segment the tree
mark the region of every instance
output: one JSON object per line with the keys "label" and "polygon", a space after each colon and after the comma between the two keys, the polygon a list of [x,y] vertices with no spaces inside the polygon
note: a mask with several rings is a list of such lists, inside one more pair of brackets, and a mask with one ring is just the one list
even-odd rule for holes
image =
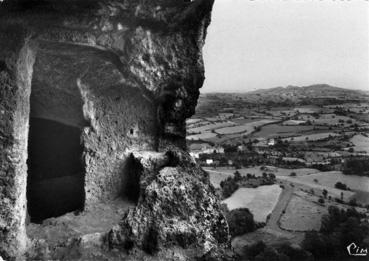
{"label": "tree", "polygon": [[234,177],[235,181],[240,181],[242,177],[239,171],[237,169],[234,173]]}
{"label": "tree", "polygon": [[263,252],[256,256],[254,260],[257,261],[289,261],[289,258],[283,254],[282,254],[283,256],[276,251],[273,247],[269,246],[267,246],[264,250]]}
{"label": "tree", "polygon": [[346,184],[339,182],[338,181],[335,185],[335,188],[342,190],[349,190],[349,189]]}
{"label": "tree", "polygon": [[344,174],[351,175],[362,175],[369,176],[369,157],[352,157],[354,158],[349,158],[345,160],[343,171]]}
{"label": "tree", "polygon": [[237,162],[236,162],[232,165],[234,165],[234,167],[236,170],[241,169],[241,165]]}
{"label": "tree", "polygon": [[299,247],[293,247],[286,243],[277,246],[273,246],[267,245],[264,242],[260,241],[250,246],[245,246],[242,250],[241,258],[239,260],[265,261],[312,261],[312,255],[308,252]]}
{"label": "tree", "polygon": [[220,183],[220,187],[222,188],[222,192],[223,198],[227,198],[231,196],[239,187],[237,183],[233,178],[234,177],[228,177],[227,179],[221,182]]}
{"label": "tree", "polygon": [[325,189],[323,189],[322,193],[325,199],[326,198],[327,198],[328,191]]}
{"label": "tree", "polygon": [[291,261],[295,260],[302,261],[306,261],[311,260],[311,254],[299,247],[292,247],[291,245],[284,243],[286,244],[282,244],[278,249],[278,252],[281,253],[286,254],[284,255],[288,256]]}
{"label": "tree", "polygon": [[262,241],[258,241],[258,242],[253,244],[250,246],[246,245],[243,249],[242,251],[244,256],[250,259],[253,259],[262,252],[263,252],[266,247],[266,244]]}
{"label": "tree", "polygon": [[226,214],[226,218],[229,226],[229,231],[231,236],[233,237],[255,231],[256,227],[254,220],[253,214],[246,208],[238,208],[240,209],[235,209],[231,211]]}
{"label": "tree", "polygon": [[314,258],[328,258],[329,256],[328,248],[326,238],[316,231],[307,231],[305,235],[304,239],[302,243],[302,248],[309,252],[313,254]]}
{"label": "tree", "polygon": [[303,248],[313,254],[315,260],[325,260],[329,257],[329,260],[347,260],[348,257],[346,248],[350,243],[354,242],[362,247],[367,248],[369,247],[369,223],[360,221],[366,214],[361,214],[354,209],[343,210],[336,207],[328,207],[328,215],[323,216],[321,224],[321,228],[319,232],[315,231],[307,232],[302,243]]}
{"label": "tree", "polygon": [[355,198],[351,199],[350,198],[349,205],[354,207],[359,205],[357,203],[357,202]]}

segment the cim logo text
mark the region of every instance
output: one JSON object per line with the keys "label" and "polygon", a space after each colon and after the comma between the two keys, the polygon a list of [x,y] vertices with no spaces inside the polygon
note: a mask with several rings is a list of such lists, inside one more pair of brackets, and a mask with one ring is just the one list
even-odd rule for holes
{"label": "cim logo text", "polygon": [[349,255],[352,256],[367,256],[368,252],[368,249],[364,248],[361,248],[354,243],[351,243],[351,244],[347,246],[347,250]]}

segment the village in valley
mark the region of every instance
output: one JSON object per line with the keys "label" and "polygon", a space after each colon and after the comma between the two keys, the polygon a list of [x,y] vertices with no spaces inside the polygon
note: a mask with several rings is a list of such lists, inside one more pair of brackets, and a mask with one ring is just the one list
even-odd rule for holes
{"label": "village in valley", "polygon": [[354,208],[364,219],[369,220],[369,93],[362,91],[353,91],[325,85],[302,87],[282,87],[245,93],[211,93],[201,94],[196,113],[187,123],[187,145],[191,155],[209,175],[211,182],[215,188],[227,213],[246,208],[252,216],[256,225],[251,229],[242,229],[236,224],[233,229],[232,245],[236,251],[242,252],[243,247],[262,241],[267,244],[275,244],[280,241],[298,244],[307,239],[305,232],[321,230],[322,218],[329,213],[331,206],[346,210]]}

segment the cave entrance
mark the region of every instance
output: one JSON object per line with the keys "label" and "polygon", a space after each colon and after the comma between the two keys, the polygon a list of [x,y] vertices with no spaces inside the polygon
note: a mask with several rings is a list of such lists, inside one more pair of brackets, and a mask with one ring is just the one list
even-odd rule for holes
{"label": "cave entrance", "polygon": [[137,204],[140,196],[140,179],[143,171],[143,167],[140,162],[138,162],[132,155],[127,159],[124,172],[126,177],[122,179],[122,188],[121,195],[122,199],[126,200],[131,203],[133,204]]}
{"label": "cave entrance", "polygon": [[28,213],[32,222],[39,223],[47,218],[60,216],[68,212],[79,210],[83,210],[84,204],[84,167],[82,163],[82,158],[83,148],[80,142],[80,138],[81,132],[79,128],[66,125],[55,121],[39,118],[30,117],[30,122],[28,152],[28,181],[27,187]]}

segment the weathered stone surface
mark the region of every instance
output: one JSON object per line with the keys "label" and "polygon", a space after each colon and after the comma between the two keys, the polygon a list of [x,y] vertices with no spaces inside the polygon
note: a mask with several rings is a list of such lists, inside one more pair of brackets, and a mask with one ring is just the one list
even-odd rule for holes
{"label": "weathered stone surface", "polygon": [[[34,35],[32,39],[38,43],[38,53],[33,74],[31,103],[32,107],[31,116],[55,120],[67,124],[84,128],[85,157],[86,171],[86,204],[115,197],[120,189],[115,184],[121,184],[120,172],[124,169],[126,155],[122,152],[131,147],[147,150],[165,146],[167,139],[184,147],[185,119],[193,114],[204,77],[201,51],[212,4],[212,0],[184,1],[80,1],[76,0],[52,1],[8,1],[2,3],[0,14],[0,23],[5,27],[15,24],[28,30]],[[120,132],[112,132],[113,127]]]}
{"label": "weathered stone surface", "polygon": [[[187,153],[177,150],[168,152],[161,157],[149,153],[136,155],[135,160],[142,165],[142,171],[140,177],[140,197],[136,207],[129,210],[120,224],[116,226],[108,233],[107,240],[110,248],[117,248],[124,249],[128,252],[135,248],[139,248],[150,254],[154,254],[174,246],[179,246],[186,249],[186,260],[191,260],[203,257],[207,254],[211,254],[220,258],[228,242],[228,226],[224,217],[221,212],[219,203],[206,173],[194,163]],[[168,161],[163,165],[162,163]]]}
{"label": "weathered stone surface", "polygon": [[34,241],[34,247],[27,253],[30,260],[37,259],[52,260],[56,259],[71,260],[197,260],[229,260],[225,254],[229,241],[228,226],[224,217],[220,210],[220,205],[214,193],[214,188],[210,185],[207,173],[197,166],[186,152],[177,149],[166,152],[156,152],[148,151],[132,153],[130,159],[139,167],[139,186],[140,194],[137,205],[129,209],[122,217],[121,221],[104,233],[95,233],[74,237],[68,237],[68,240],[52,242],[41,240]]}
{"label": "weathered stone surface", "polygon": [[26,207],[26,171],[28,123],[30,87],[31,83],[32,67],[34,60],[34,52],[28,40],[26,32],[17,28],[9,28],[0,32],[0,39],[10,39],[9,42],[0,41],[0,149],[0,255],[6,259],[17,256],[25,250],[27,241],[25,229]]}
{"label": "weathered stone surface", "polygon": [[[153,0],[149,1],[129,0],[5,0],[0,5],[0,252],[6,259],[15,258],[23,253],[26,247],[25,220],[26,215],[27,143],[29,117],[51,120],[80,129],[85,171],[85,208],[90,209],[98,202],[107,202],[123,195],[137,203],[106,236],[104,258],[110,260],[124,256],[133,260],[137,257],[147,260],[148,256],[154,260],[190,260],[205,255],[219,258],[228,241],[228,229],[213,190],[204,172],[194,164],[183,150],[185,146],[185,120],[194,113],[200,88],[205,77],[201,52],[210,18],[213,0]],[[36,249],[45,249],[44,259],[67,258],[70,249],[92,248],[87,235],[85,239],[75,238],[68,242],[61,242],[59,247],[50,247],[46,241],[31,246],[29,253]],[[92,260],[83,250],[78,256],[86,260]]]}
{"label": "weathered stone surface", "polygon": [[[86,58],[78,60],[78,64],[71,67],[64,61],[59,65],[66,67],[62,71],[66,70],[73,74],[80,74],[87,69],[82,65],[88,63],[91,56],[97,56],[115,68],[108,69],[109,75],[116,74],[123,84],[136,88],[147,95],[149,99],[160,103],[166,109],[161,111],[169,126],[174,125],[173,130],[176,134],[184,135],[183,120],[193,114],[196,104],[197,97],[204,78],[201,51],[207,26],[210,20],[210,12],[213,0],[198,0],[193,2],[184,0],[177,0],[135,1],[131,0],[89,1],[77,0],[9,1],[3,3],[4,8],[1,20],[10,23],[17,23],[28,27],[37,32],[37,36],[41,43],[39,48],[49,55],[58,56],[80,53]],[[100,79],[100,85],[110,86],[112,81],[116,84],[118,80]],[[58,71],[58,66],[54,66],[54,71]],[[71,45],[78,45],[73,49]],[[95,75],[98,79],[102,75]]]}

